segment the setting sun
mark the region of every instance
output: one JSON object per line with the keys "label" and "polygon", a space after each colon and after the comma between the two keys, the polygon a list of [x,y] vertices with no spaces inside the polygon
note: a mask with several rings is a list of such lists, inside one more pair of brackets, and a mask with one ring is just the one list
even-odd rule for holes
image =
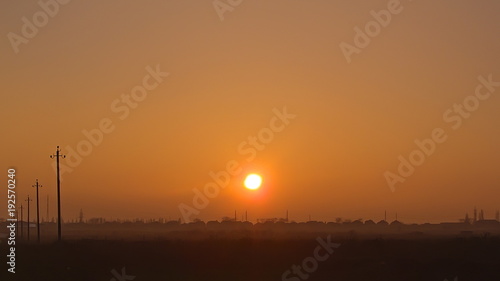
{"label": "setting sun", "polygon": [[254,190],[258,189],[261,185],[262,181],[262,177],[256,174],[249,174],[246,178],[244,182],[244,184],[247,189]]}

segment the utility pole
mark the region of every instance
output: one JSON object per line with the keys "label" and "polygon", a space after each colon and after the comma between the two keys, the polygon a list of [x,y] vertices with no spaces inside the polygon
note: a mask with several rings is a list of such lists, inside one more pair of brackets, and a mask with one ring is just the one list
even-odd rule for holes
{"label": "utility pole", "polygon": [[63,159],[67,156],[60,154],[61,151],[58,145],[56,151],[56,152],[57,153],[50,156],[51,159],[56,158],[57,174],[57,197],[58,217],[58,241],[61,241],[61,216],[60,187],[60,177],[59,158],[62,157]]}
{"label": "utility pole", "polygon": [[19,214],[20,213],[16,212],[16,221],[15,230],[16,236],[18,232],[19,234]]}
{"label": "utility pole", "polygon": [[46,221],[48,222],[50,221],[49,216],[49,195],[47,195],[47,208],[46,213],[47,211],[46,217]]}
{"label": "utility pole", "polygon": [[40,186],[37,178],[36,181],[35,185],[32,186],[36,188],[36,195],[37,213],[37,240],[39,244],[40,242],[40,227],[39,210],[39,187],[43,187],[41,184]]}
{"label": "utility pole", "polygon": [[22,203],[20,208],[21,220],[21,239],[23,236],[23,227],[24,229],[23,224],[23,206]]}
{"label": "utility pole", "polygon": [[30,199],[29,194],[27,200],[24,200],[28,202],[28,210],[27,221],[28,223],[27,230],[28,242],[30,239],[30,201],[32,201],[32,199]]}

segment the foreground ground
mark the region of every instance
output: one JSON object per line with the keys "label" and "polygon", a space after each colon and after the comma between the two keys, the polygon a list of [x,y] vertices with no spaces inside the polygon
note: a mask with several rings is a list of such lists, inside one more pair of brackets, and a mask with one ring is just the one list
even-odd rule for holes
{"label": "foreground ground", "polygon": [[[283,273],[294,265],[301,265],[306,258],[314,256],[315,249],[320,245],[316,239],[282,240],[258,239],[206,239],[197,241],[179,240],[157,241],[124,241],[84,240],[44,244],[24,244],[17,247],[16,274],[8,273],[4,262],[0,280],[52,281],[63,280],[71,281],[88,280],[96,281],[149,280],[153,281],[160,280],[287,280],[282,278]],[[500,280],[500,237],[448,238],[410,240],[382,239],[359,240],[355,239],[336,239],[332,236],[331,241],[341,244],[326,260],[317,262],[317,268],[306,275],[299,276],[291,274],[287,276],[288,280],[340,280],[344,281],[355,280],[424,280],[428,281],[459,280]],[[7,250],[4,242],[1,246],[2,257]],[[322,248],[319,253],[324,257],[327,252]],[[310,266],[315,266],[309,258]]]}

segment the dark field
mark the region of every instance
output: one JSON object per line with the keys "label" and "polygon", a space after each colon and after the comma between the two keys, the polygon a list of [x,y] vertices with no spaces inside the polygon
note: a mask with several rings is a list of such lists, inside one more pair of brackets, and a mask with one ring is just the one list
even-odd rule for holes
{"label": "dark field", "polygon": [[[316,239],[266,239],[244,238],[242,239],[218,239],[142,241],[77,240],[58,243],[40,244],[22,244],[17,246],[16,274],[8,274],[4,263],[0,280],[39,280],[48,281],[65,280],[69,281],[90,280],[94,281],[123,280],[259,280],[304,280],[290,273],[287,279],[282,279],[282,274],[294,265],[301,265],[304,259],[312,256],[315,249],[319,245]],[[458,280],[500,280],[500,237],[444,238],[410,240],[406,239],[337,239],[333,236],[331,241],[342,244],[324,261],[319,261],[316,270],[308,273],[307,280],[423,280],[429,281]],[[2,243],[1,252],[7,253],[6,244]],[[322,248],[320,254],[327,254]],[[113,275],[113,268],[118,276]]]}

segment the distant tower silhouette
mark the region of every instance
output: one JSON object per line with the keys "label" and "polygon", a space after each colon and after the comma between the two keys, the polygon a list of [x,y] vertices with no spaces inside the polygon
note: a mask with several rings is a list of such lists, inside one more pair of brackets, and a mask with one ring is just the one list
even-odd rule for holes
{"label": "distant tower silhouette", "polygon": [[84,216],[82,208],[80,211],[79,218],[79,223],[83,223],[84,221]]}
{"label": "distant tower silhouette", "polygon": [[235,209],[234,216],[234,220],[236,223],[237,220],[237,216],[236,211]]}
{"label": "distant tower silhouette", "polygon": [[482,221],[484,220],[484,212],[482,208],[479,214],[479,220]]}
{"label": "distant tower silhouette", "polygon": [[475,206],[474,209],[474,215],[473,222],[476,223],[477,221],[477,210]]}
{"label": "distant tower silhouette", "polygon": [[464,223],[469,224],[470,223],[470,219],[468,213],[466,213],[464,221]]}
{"label": "distant tower silhouette", "polygon": [[246,210],[245,212],[245,221],[248,221],[248,216],[246,215],[248,215]]}

